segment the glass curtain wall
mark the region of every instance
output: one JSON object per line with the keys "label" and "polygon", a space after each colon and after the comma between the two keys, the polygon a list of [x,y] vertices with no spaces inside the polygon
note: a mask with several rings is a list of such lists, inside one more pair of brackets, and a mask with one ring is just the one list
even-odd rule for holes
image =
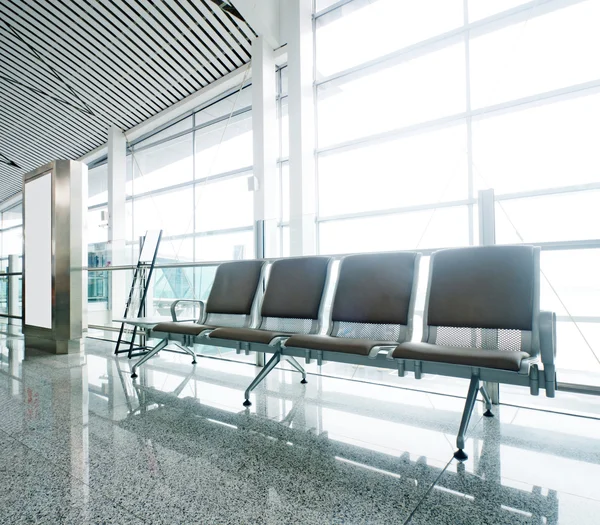
{"label": "glass curtain wall", "polygon": [[290,253],[290,229],[289,225],[290,221],[289,196],[289,130],[288,107],[288,74],[287,65],[277,69],[276,79],[277,85],[277,107],[278,129],[279,144],[278,167],[278,174],[279,216],[277,220],[279,240],[278,245],[279,251],[278,256],[287,257]]}
{"label": "glass curtain wall", "polygon": [[22,256],[23,244],[23,230],[22,232],[23,217],[22,204],[21,203],[0,212],[0,272],[7,272],[8,260],[9,255],[18,255]]}
{"label": "glass curtain wall", "polygon": [[552,0],[546,1],[427,0],[415,2],[353,0],[337,6],[329,0],[318,0],[315,18],[317,115],[318,217],[320,253],[338,253],[380,250],[437,248],[478,244],[477,192],[492,187],[496,196],[496,243],[533,243],[542,246],[542,307],[558,313],[559,381],[600,386],[600,280],[597,269],[600,258],[600,161],[596,146],[600,138],[600,63],[595,55],[600,46],[600,2]]}
{"label": "glass curtain wall", "polygon": [[[23,246],[23,217],[22,204],[20,203],[0,212],[0,273],[5,273],[10,270],[14,272],[14,268],[9,268],[9,255],[15,255],[22,256]],[[8,314],[8,276],[0,277],[0,314]],[[6,318],[0,318],[0,324],[6,322]]]}
{"label": "glass curtain wall", "polygon": [[[253,195],[248,189],[247,178],[252,175],[253,157],[251,107],[251,86],[246,87],[153,135],[128,147],[126,195],[126,243],[129,263],[136,263],[140,238],[149,230],[164,230],[156,264],[162,265],[207,261],[216,261],[255,257],[255,248],[253,222]],[[169,306],[173,299],[206,299],[214,274],[215,267],[197,268],[159,268],[155,270],[152,286],[153,314],[169,315]],[[107,165],[102,165],[89,170],[88,230],[89,246],[88,263],[90,267],[111,266],[107,249],[107,200]],[[107,311],[109,291],[109,272],[89,272],[89,294],[90,310],[99,309]],[[112,317],[120,316],[122,312],[114,312]],[[110,324],[109,318],[99,324]]]}

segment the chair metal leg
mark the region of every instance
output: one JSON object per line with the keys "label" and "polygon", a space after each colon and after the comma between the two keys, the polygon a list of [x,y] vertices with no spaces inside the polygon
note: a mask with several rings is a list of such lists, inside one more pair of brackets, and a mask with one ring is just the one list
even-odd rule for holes
{"label": "chair metal leg", "polygon": [[458,449],[453,456],[460,461],[465,461],[468,457],[464,451],[465,441],[465,436],[475,404],[479,387],[479,376],[472,376],[470,383],[465,405],[457,438],[457,445]]}
{"label": "chair metal leg", "polygon": [[490,397],[485,387],[485,385],[480,386],[480,391],[485,402],[486,406],[486,411],[483,415],[486,417],[494,417],[494,415],[492,411],[492,402]]}
{"label": "chair metal leg", "polygon": [[196,355],[193,349],[175,342],[176,346],[191,356],[193,360],[192,359],[192,364],[197,364],[196,357]]}
{"label": "chair metal leg", "polygon": [[245,400],[243,405],[247,407],[251,405],[251,403],[249,399],[251,391],[255,389],[258,385],[276,366],[280,362],[281,356],[280,352],[276,352],[262,369],[249,386],[245,392]]}
{"label": "chair metal leg", "polygon": [[290,365],[302,374],[302,378],[301,382],[302,384],[306,384],[307,383],[306,378],[306,373],[304,369],[299,363],[293,356],[284,356],[285,360],[288,361]]}
{"label": "chair metal leg", "polygon": [[138,377],[136,373],[137,368],[144,364],[147,361],[166,347],[168,343],[168,339],[163,339],[153,348],[147,353],[143,356],[133,365],[131,377],[135,379]]}

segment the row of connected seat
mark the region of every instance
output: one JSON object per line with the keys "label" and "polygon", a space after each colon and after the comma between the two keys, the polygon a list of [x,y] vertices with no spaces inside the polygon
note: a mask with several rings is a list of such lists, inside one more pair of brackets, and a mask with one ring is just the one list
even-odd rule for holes
{"label": "row of connected seat", "polygon": [[[273,355],[245,392],[245,407],[250,405],[250,392],[284,359],[302,373],[302,382],[306,383],[306,372],[296,359],[331,361],[397,369],[400,377],[410,370],[418,380],[426,373],[471,379],[457,440],[456,459],[465,460],[464,439],[479,390],[486,402],[486,415],[491,416],[491,402],[481,382],[486,381],[528,386],[532,395],[537,395],[541,386],[551,398],[555,393],[555,314],[539,310],[539,248],[531,246],[490,246],[440,250],[432,254],[423,320],[422,342],[411,342],[420,253],[400,252],[351,255],[340,260],[337,278],[333,277],[333,259],[320,256],[280,259],[270,263],[261,260],[239,261],[220,264],[211,291],[198,323],[170,322],[160,323],[152,328],[153,336],[162,338],[160,342],[133,366],[132,378],[140,366],[171,342],[195,357],[194,344],[228,347],[241,351],[265,352]],[[333,299],[329,314],[325,317],[327,289],[333,289]]]}

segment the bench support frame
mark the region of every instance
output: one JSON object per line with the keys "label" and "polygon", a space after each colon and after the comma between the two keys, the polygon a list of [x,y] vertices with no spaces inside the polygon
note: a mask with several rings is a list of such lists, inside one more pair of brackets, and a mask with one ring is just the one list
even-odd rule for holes
{"label": "bench support frame", "polygon": [[[469,458],[464,451],[465,443],[465,437],[472,414],[480,386],[480,382],[479,375],[472,375],[463,413],[457,437],[457,446],[458,450],[453,454],[455,458],[460,461],[464,461]],[[487,397],[486,406],[488,403],[489,397],[486,392],[484,398]]]}

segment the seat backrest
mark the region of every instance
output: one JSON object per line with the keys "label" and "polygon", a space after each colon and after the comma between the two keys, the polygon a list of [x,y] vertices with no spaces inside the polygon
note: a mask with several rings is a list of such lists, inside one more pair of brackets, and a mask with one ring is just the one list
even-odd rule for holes
{"label": "seat backrest", "polygon": [[261,329],[298,333],[316,333],[319,329],[319,316],[326,288],[331,259],[327,257],[310,257],[288,258],[276,260],[271,267],[261,310]]}
{"label": "seat backrest", "polygon": [[431,255],[430,274],[425,308],[423,341],[440,345],[505,350],[522,350],[536,355],[539,351],[539,248],[525,245],[515,246],[486,246],[440,250]]}
{"label": "seat backrest", "polygon": [[401,342],[410,339],[412,331],[412,321],[418,276],[419,254],[415,252],[394,252],[390,253],[361,254],[346,256],[341,261],[331,316],[332,324],[330,335],[337,337],[360,338]]}
{"label": "seat backrest", "polygon": [[223,263],[217,269],[214,281],[206,305],[206,313],[203,324],[233,327],[245,327],[249,325],[252,319],[252,310],[259,291],[261,281],[262,271],[265,265],[265,261],[259,260],[246,260]]}

